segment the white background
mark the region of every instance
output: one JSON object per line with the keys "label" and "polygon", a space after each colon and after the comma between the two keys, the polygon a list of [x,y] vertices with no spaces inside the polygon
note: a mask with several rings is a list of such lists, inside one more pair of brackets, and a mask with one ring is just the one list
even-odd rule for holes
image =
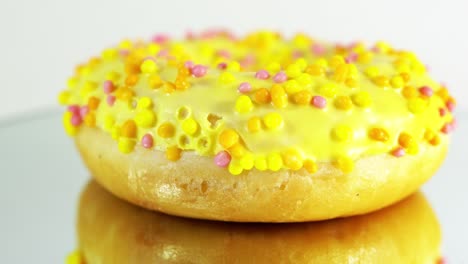
{"label": "white background", "polygon": [[16,114],[56,106],[56,94],[64,87],[67,77],[71,75],[76,64],[99,52],[105,47],[113,44],[126,37],[149,37],[157,32],[165,32],[180,37],[187,29],[198,30],[213,26],[229,28],[238,33],[261,28],[280,30],[288,34],[301,31],[326,40],[347,42],[355,40],[375,41],[384,39],[397,47],[415,51],[430,67],[435,79],[446,83],[457,98],[461,108],[468,109],[468,94],[468,1],[461,0],[427,1],[396,0],[390,1],[361,0],[281,1],[202,0],[184,1],[149,1],[85,0],[75,1],[53,0],[0,0],[0,120]]}

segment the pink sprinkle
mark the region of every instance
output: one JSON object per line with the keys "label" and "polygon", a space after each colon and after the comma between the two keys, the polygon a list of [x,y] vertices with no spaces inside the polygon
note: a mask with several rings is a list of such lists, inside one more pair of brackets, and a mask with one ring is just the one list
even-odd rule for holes
{"label": "pink sprinkle", "polygon": [[358,58],[358,54],[356,53],[352,53],[350,54],[345,58],[345,62],[347,63],[351,63],[356,62]]}
{"label": "pink sprinkle", "polygon": [[447,114],[447,110],[444,108],[439,108],[439,113],[441,117],[445,116]]}
{"label": "pink sprinkle", "polygon": [[268,71],[264,70],[259,70],[257,73],[256,71],[255,78],[265,80],[269,78],[270,77],[270,73],[269,75]]}
{"label": "pink sprinkle", "polygon": [[80,109],[80,114],[81,118],[83,118],[87,115],[89,111],[89,108],[86,104],[84,107],[83,105]]}
{"label": "pink sprinkle", "polygon": [[282,83],[286,81],[287,79],[287,74],[286,76],[285,72],[281,71],[277,73],[273,78],[274,82],[278,83]]}
{"label": "pink sprinkle", "polygon": [[152,148],[153,146],[153,138],[151,134],[145,134],[142,138],[141,143],[143,147],[148,148]]}
{"label": "pink sprinkle", "polygon": [[225,50],[218,50],[216,54],[221,57],[228,59],[232,56],[231,55],[229,51]]}
{"label": "pink sprinkle", "polygon": [[455,118],[451,121],[450,125],[451,123],[452,130],[453,132],[456,128],[458,123],[456,119]]}
{"label": "pink sprinkle", "polygon": [[231,160],[231,157],[229,153],[225,151],[221,151],[214,157],[214,161],[217,166],[222,167],[227,167]]}
{"label": "pink sprinkle", "polygon": [[78,126],[82,123],[82,119],[80,115],[78,114],[73,114],[71,118],[71,124],[74,126]]}
{"label": "pink sprinkle", "polygon": [[325,52],[325,47],[322,45],[318,43],[314,43],[311,48],[311,49],[314,54],[319,56],[324,54]]}
{"label": "pink sprinkle", "polygon": [[122,56],[127,56],[129,54],[129,50],[125,49],[121,49],[120,51],[119,49],[119,54]]}
{"label": "pink sprinkle", "polygon": [[191,40],[195,39],[196,35],[195,37],[195,34],[191,31],[190,30],[186,32],[185,35],[186,40]]}
{"label": "pink sprinkle", "polygon": [[184,63],[184,67],[190,70],[193,68],[194,64],[192,61],[189,60]]}
{"label": "pink sprinkle", "polygon": [[454,101],[450,100],[449,99],[446,103],[446,105],[447,109],[451,112],[453,112],[455,108],[455,104]]}
{"label": "pink sprinkle", "polygon": [[169,55],[169,51],[166,49],[162,49],[164,50],[160,50],[157,55],[157,57],[168,57]]}
{"label": "pink sprinkle", "polygon": [[80,107],[77,105],[72,105],[68,106],[68,111],[74,114],[79,115],[80,113]]}
{"label": "pink sprinkle", "polygon": [[202,77],[206,74],[207,70],[207,67],[198,64],[194,66],[193,67],[191,70],[192,75],[198,78],[201,77]]}
{"label": "pink sprinkle", "polygon": [[115,89],[115,87],[112,81],[108,80],[106,80],[105,82],[104,80],[103,87],[104,93],[108,94],[112,93]]}
{"label": "pink sprinkle", "polygon": [[396,148],[396,149],[392,151],[392,155],[396,157],[401,157],[405,155],[405,149],[401,147],[400,147]]}
{"label": "pink sprinkle", "polygon": [[169,36],[164,34],[156,34],[158,35],[154,35],[152,39],[152,42],[159,44],[162,44],[168,41],[169,40]]}
{"label": "pink sprinkle", "polygon": [[252,89],[252,88],[251,84],[247,82],[244,82],[240,84],[238,88],[238,91],[242,93],[247,93],[251,91]]}
{"label": "pink sprinkle", "polygon": [[423,95],[427,97],[431,97],[433,95],[433,91],[430,87],[426,86],[421,87],[419,88],[419,92]]}
{"label": "pink sprinkle", "polygon": [[294,52],[293,50],[292,57],[295,59],[297,59],[303,56],[303,52],[299,50],[295,50]]}
{"label": "pink sprinkle", "polygon": [[109,95],[107,96],[107,100],[106,100],[108,105],[111,106],[113,106],[115,102],[116,98],[115,96]]}
{"label": "pink sprinkle", "polygon": [[453,127],[452,123],[447,123],[442,127],[441,132],[447,134],[451,133],[453,131]]}
{"label": "pink sprinkle", "polygon": [[255,63],[255,56],[251,54],[250,54],[246,56],[241,60],[240,59],[240,64],[242,68],[247,68]]}
{"label": "pink sprinkle", "polygon": [[222,62],[218,64],[217,67],[217,68],[221,70],[225,70],[227,67],[227,63],[223,62]]}
{"label": "pink sprinkle", "polygon": [[447,262],[446,258],[442,257],[440,257],[436,264],[447,264]]}
{"label": "pink sprinkle", "polygon": [[322,109],[326,107],[327,103],[327,101],[324,97],[320,96],[313,96],[312,101],[312,105],[318,108]]}

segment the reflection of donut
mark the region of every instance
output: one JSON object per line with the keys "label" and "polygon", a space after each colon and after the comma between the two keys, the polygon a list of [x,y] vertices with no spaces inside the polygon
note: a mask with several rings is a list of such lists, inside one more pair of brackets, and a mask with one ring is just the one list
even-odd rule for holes
{"label": "reflection of donut", "polygon": [[91,182],[82,194],[79,210],[78,223],[79,248],[88,264],[101,263],[330,263],[437,263],[441,238],[440,230],[436,217],[422,194],[418,193],[395,205],[367,215],[317,222],[289,224],[250,224],[215,222],[185,219],[145,210],[122,201],[109,194],[95,182]]}
{"label": "reflection of donut", "polygon": [[279,222],[317,220],[369,212],[398,201],[415,190],[436,171],[445,156],[448,139],[446,135],[454,127],[453,110],[455,102],[444,87],[430,79],[423,64],[410,52],[395,50],[382,42],[370,49],[359,43],[344,47],[321,44],[300,33],[289,41],[274,33],[260,32],[238,39],[224,32],[215,32],[181,42],[159,37],[154,42],[124,41],[118,47],[105,50],[100,57],[78,67],[76,75],[69,80],[69,88],[60,94],[59,100],[69,107],[63,118],[67,133],[74,135],[85,162],[96,179],[114,194],[142,206],[174,214],[200,218],[239,221],[268,221]]}

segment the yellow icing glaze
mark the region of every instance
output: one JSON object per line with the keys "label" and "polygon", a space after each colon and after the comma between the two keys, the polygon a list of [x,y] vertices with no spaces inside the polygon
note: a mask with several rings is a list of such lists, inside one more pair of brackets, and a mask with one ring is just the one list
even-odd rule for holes
{"label": "yellow icing glaze", "polygon": [[[117,141],[122,152],[127,153],[148,133],[152,135],[155,149],[164,151],[176,161],[180,155],[173,150],[196,151],[201,155],[214,156],[221,151],[227,151],[232,158],[229,169],[234,175],[253,168],[276,170],[283,168],[296,170],[303,168],[314,172],[316,162],[331,161],[346,172],[352,169],[352,161],[362,156],[391,152],[400,145],[399,137],[402,132],[414,138],[411,145],[404,145],[407,154],[417,154],[418,144],[437,144],[441,129],[447,124],[451,125],[453,117],[445,105],[454,102],[445,89],[429,77],[424,66],[413,53],[395,50],[387,44],[377,43],[372,50],[359,43],[343,47],[316,41],[300,33],[291,39],[285,39],[273,32],[257,32],[235,40],[223,31],[211,36],[159,43],[140,41],[124,41],[117,47],[105,50],[100,57],[78,67],[75,75],[69,80],[67,89],[58,96],[63,105],[87,105],[90,111],[83,119],[82,125],[96,126],[110,134]],[[230,128],[238,134],[238,140],[228,147],[219,142],[221,132]],[[196,78],[184,64],[187,61],[206,66],[206,75]],[[106,103],[108,95],[102,89],[104,81],[112,81],[116,90],[109,94],[117,98],[113,106]],[[68,134],[75,134],[80,125],[71,125],[72,114],[68,111],[64,117],[64,124]],[[316,95],[328,100],[325,109],[318,108],[311,102]],[[121,126],[129,120],[134,120],[136,127],[135,136]],[[276,83],[273,78],[279,71],[287,77],[286,82]],[[267,80],[256,78],[258,70],[267,70],[270,76]],[[237,90],[244,81],[250,84],[251,91],[242,93]],[[428,86],[434,94],[423,94],[419,89]],[[218,67],[219,63],[225,63],[225,70]]]}

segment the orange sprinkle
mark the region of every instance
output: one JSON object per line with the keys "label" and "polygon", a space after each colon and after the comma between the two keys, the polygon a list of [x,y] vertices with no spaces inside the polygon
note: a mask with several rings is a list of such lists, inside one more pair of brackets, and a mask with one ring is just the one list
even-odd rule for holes
{"label": "orange sprinkle", "polygon": [[126,77],[125,82],[125,84],[129,86],[134,86],[138,81],[138,75],[136,74],[130,74]]}
{"label": "orange sprinkle", "polygon": [[306,160],[303,162],[303,166],[309,173],[313,173],[317,172],[318,168],[317,169],[317,164],[312,160]]}
{"label": "orange sprinkle", "polygon": [[344,110],[348,110],[352,108],[353,104],[351,99],[347,96],[339,96],[335,98],[334,104],[337,109]]}
{"label": "orange sprinkle", "polygon": [[401,146],[405,148],[408,148],[416,143],[413,137],[407,133],[405,132],[404,132],[400,134],[398,141]]}
{"label": "orange sprinkle", "polygon": [[325,73],[325,69],[322,67],[318,65],[313,64],[306,67],[305,72],[311,75],[316,76],[323,76]]}
{"label": "orange sprinkle", "polygon": [[378,76],[373,79],[374,83],[380,87],[388,87],[389,85],[389,81],[388,77],[384,76],[380,75],[382,76]]}
{"label": "orange sprinkle", "polygon": [[411,77],[412,76],[408,73],[405,72],[401,73],[400,72],[400,76],[404,79],[403,80],[406,82],[410,81]]}
{"label": "orange sprinkle", "polygon": [[88,99],[88,106],[90,110],[96,110],[98,108],[100,101],[101,100],[96,97],[93,96]]}
{"label": "orange sprinkle", "polygon": [[95,127],[96,123],[96,118],[94,113],[88,113],[84,118],[84,122],[86,126],[91,127]]}
{"label": "orange sprinkle", "polygon": [[254,96],[254,101],[259,104],[263,104],[270,103],[271,99],[270,92],[265,88],[261,88],[257,90],[256,89]]}
{"label": "orange sprinkle", "polygon": [[168,160],[172,161],[176,161],[180,159],[182,150],[176,146],[171,146],[173,147],[168,147],[166,150],[166,156]]}
{"label": "orange sprinkle", "polygon": [[163,85],[163,81],[161,80],[160,76],[156,75],[151,75],[149,78],[149,86],[152,88],[158,88],[162,86]]}
{"label": "orange sprinkle", "polygon": [[120,133],[124,137],[131,138],[135,138],[137,134],[137,128],[136,124],[134,120],[128,120],[122,125]]}
{"label": "orange sprinkle", "polygon": [[169,94],[175,91],[176,89],[175,84],[171,82],[164,82],[164,84],[163,89],[165,93]]}
{"label": "orange sprinkle", "polygon": [[159,136],[163,138],[170,138],[174,136],[175,132],[175,128],[171,123],[167,122],[166,122],[159,126],[158,131],[157,131]]}
{"label": "orange sprinkle", "polygon": [[121,88],[116,91],[116,97],[121,100],[128,101],[132,99],[134,95],[134,92],[130,89],[126,87],[122,88]]}
{"label": "orange sprinkle", "polygon": [[404,97],[408,99],[413,98],[417,96],[418,96],[418,90],[411,86],[406,86],[402,89],[402,93]]}
{"label": "orange sprinkle", "polygon": [[236,131],[235,131],[232,129],[224,129],[219,136],[219,142],[225,149],[229,148],[236,144],[239,140],[239,136]]}
{"label": "orange sprinkle", "polygon": [[305,90],[301,90],[303,91],[298,92],[293,95],[293,100],[296,104],[303,105],[307,105],[311,102],[312,96],[312,95],[309,91]]}
{"label": "orange sprinkle", "polygon": [[246,153],[246,149],[239,143],[237,143],[228,149],[228,150],[232,157],[233,156],[235,158],[240,158]]}
{"label": "orange sprinkle", "polygon": [[368,134],[371,139],[378,141],[384,142],[388,141],[390,136],[386,130],[381,128],[374,128],[370,129]]}
{"label": "orange sprinkle", "polygon": [[175,84],[176,91],[177,90],[185,90],[189,88],[190,87],[190,83],[184,78],[181,78],[179,75],[176,80],[174,84]]}
{"label": "orange sprinkle", "polygon": [[128,74],[138,74],[140,71],[140,66],[141,65],[132,63],[128,63],[126,64],[125,65],[125,72]]}

